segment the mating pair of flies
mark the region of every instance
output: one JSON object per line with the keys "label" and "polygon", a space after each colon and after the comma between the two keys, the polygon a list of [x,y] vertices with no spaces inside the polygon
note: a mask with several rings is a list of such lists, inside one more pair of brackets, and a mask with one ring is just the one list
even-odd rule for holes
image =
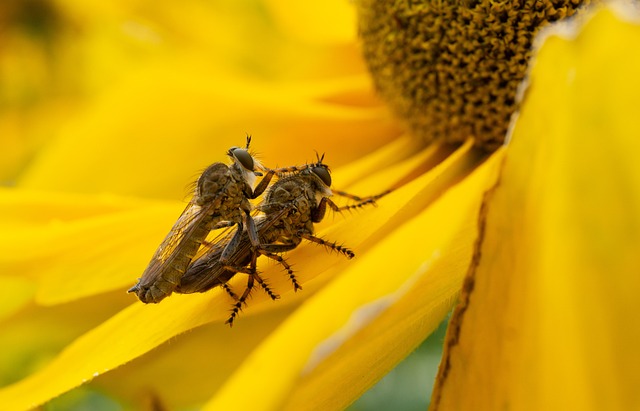
{"label": "mating pair of flies", "polygon": [[[261,255],[274,260],[285,268],[296,292],[301,288],[291,267],[280,254],[294,249],[305,239],[335,251],[351,259],[355,255],[350,249],[314,236],[314,225],[323,219],[328,205],[335,213],[372,204],[388,192],[364,198],[331,189],[331,177],[329,167],[322,162],[324,157],[318,156],[317,162],[298,166],[270,169],[263,166],[249,153],[250,135],[244,148],[232,147],[227,153],[233,164],[215,163],[209,166],[197,180],[193,197],[167,236],[160,245],[142,276],[128,292],[134,292],[143,303],[157,303],[174,292],[187,294],[206,291],[217,286],[223,287],[235,301],[227,324],[232,324],[256,283],[274,300],[280,297],[270,289],[257,270],[257,259]],[[247,287],[239,297],[226,283],[239,272],[248,275]],[[235,231],[214,242],[204,241],[212,230],[237,226]],[[355,204],[339,207],[329,198],[333,193],[354,200]],[[254,208],[249,201],[264,193],[263,202]],[[261,181],[253,188],[256,178],[262,176]],[[275,175],[278,181],[269,185]]]}

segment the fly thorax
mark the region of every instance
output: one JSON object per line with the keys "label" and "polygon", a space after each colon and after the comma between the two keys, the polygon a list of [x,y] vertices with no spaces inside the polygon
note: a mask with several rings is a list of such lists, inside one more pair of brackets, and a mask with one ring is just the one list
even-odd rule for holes
{"label": "fly thorax", "polygon": [[231,199],[234,204],[240,204],[243,198],[243,193],[242,186],[243,185],[235,183],[237,184],[230,184],[227,186],[226,193],[224,193],[227,199]]}
{"label": "fly thorax", "polygon": [[210,190],[205,192],[205,194],[199,196],[197,201],[198,205],[203,206],[209,206],[213,203],[219,204],[224,197],[220,195],[223,187],[215,187],[219,190]]}
{"label": "fly thorax", "polygon": [[310,214],[311,210],[311,205],[310,205],[308,200],[304,198],[300,198],[296,203],[296,207],[299,214],[302,215],[306,215]]}
{"label": "fly thorax", "polygon": [[214,163],[205,170],[197,182],[196,191],[196,195],[198,198],[198,204],[202,205],[203,204],[217,195],[222,190],[229,180],[229,168],[225,165],[221,163]]}

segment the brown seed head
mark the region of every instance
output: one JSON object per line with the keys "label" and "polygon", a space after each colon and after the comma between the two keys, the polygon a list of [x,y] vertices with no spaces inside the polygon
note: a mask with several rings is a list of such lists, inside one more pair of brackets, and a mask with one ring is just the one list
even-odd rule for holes
{"label": "brown seed head", "polygon": [[478,145],[491,151],[504,141],[511,114],[516,110],[515,96],[518,85],[524,77],[531,52],[532,40],[539,29],[549,23],[575,14],[578,8],[591,2],[587,0],[469,0],[458,1],[437,0],[358,0],[359,30],[363,43],[364,55],[378,90],[400,117],[406,122],[412,133],[428,142],[439,141],[457,143],[474,136]]}

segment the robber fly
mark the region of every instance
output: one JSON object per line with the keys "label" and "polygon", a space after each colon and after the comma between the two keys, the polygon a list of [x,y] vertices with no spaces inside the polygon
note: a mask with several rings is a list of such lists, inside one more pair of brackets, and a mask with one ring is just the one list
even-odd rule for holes
{"label": "robber fly", "polygon": [[253,190],[252,186],[257,176],[263,175],[255,169],[263,167],[248,152],[251,137],[247,136],[246,148],[233,147],[226,152],[233,162],[230,166],[220,162],[210,165],[196,181],[194,196],[155,253],[148,266],[137,283],[127,292],[135,292],[142,303],[157,303],[172,293],[201,245],[211,230],[238,225],[238,231],[243,232],[243,223],[251,219],[250,213],[252,209],[249,199],[254,199],[265,190],[275,172],[270,171]]}
{"label": "robber fly", "polygon": [[[361,207],[368,204],[375,204],[375,200],[383,196],[388,192],[375,196],[362,198],[339,191],[335,193],[356,200],[355,204],[339,207],[329,198],[332,194],[330,187],[332,182],[329,167],[322,163],[324,155],[315,163],[276,170],[279,177],[278,181],[271,186],[265,195],[264,201],[257,209],[264,214],[256,218],[255,226],[248,225],[243,232],[237,231],[233,236],[229,235],[226,239],[212,244],[201,257],[197,258],[187,270],[176,289],[178,293],[203,292],[220,285],[236,300],[227,323],[231,325],[257,282],[272,299],[278,299],[278,295],[272,292],[256,270],[257,256],[262,255],[279,262],[286,270],[296,292],[301,288],[289,264],[279,254],[296,248],[303,239],[322,245],[343,255],[350,259],[355,255],[350,249],[318,237],[314,235],[314,223],[321,222],[325,215],[327,206],[336,212]],[[226,283],[237,273],[248,274],[247,286],[240,297],[234,294]]]}

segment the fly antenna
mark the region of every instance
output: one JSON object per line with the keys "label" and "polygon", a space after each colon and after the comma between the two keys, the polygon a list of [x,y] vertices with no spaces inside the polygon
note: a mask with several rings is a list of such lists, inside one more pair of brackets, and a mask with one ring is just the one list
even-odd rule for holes
{"label": "fly antenna", "polygon": [[325,156],[325,153],[324,153],[320,156],[318,152],[315,150],[317,160],[317,164],[322,164],[323,160]]}

